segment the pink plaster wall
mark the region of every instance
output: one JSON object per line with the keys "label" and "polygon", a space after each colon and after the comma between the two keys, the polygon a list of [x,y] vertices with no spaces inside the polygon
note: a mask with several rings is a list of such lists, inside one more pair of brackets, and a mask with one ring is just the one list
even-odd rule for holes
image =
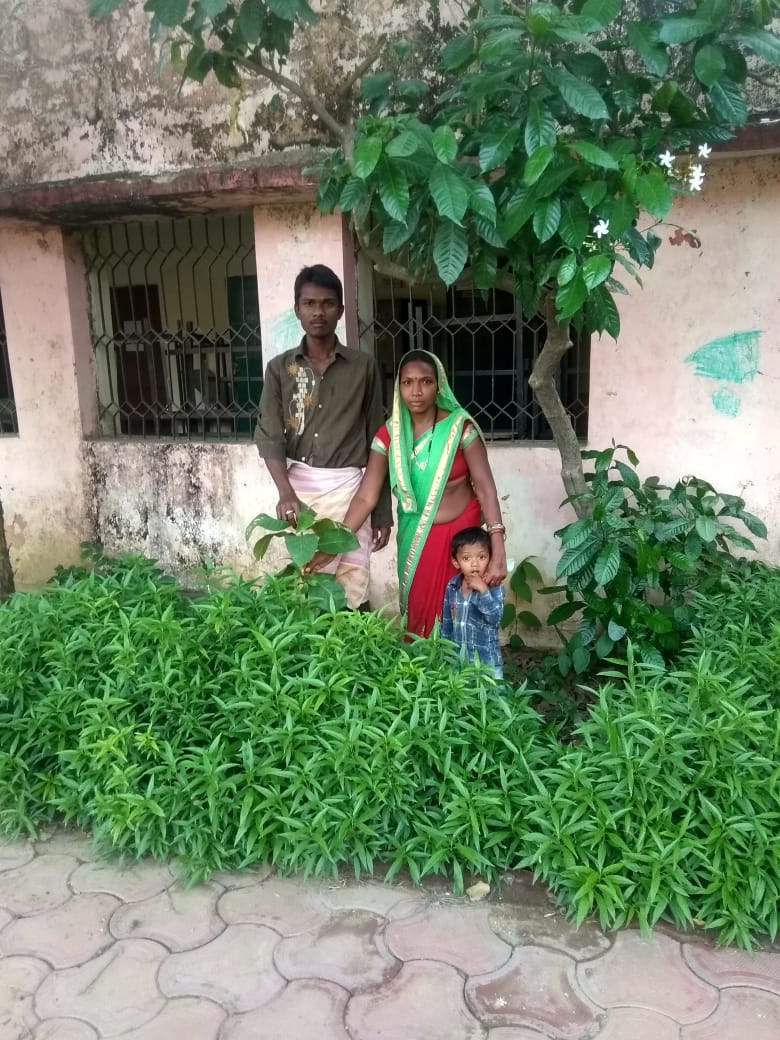
{"label": "pink plaster wall", "polygon": [[[642,475],[658,474],[665,483],[688,473],[709,479],[720,490],[744,494],[749,508],[768,522],[771,534],[761,554],[780,561],[780,468],[777,454],[780,426],[777,404],[780,387],[780,352],[777,347],[780,312],[777,253],[780,228],[780,159],[775,158],[711,161],[703,194],[678,202],[670,219],[698,233],[700,248],[670,244],[671,228],[660,229],[663,239],[654,270],[643,272],[644,290],[632,284],[630,296],[621,298],[622,333],[618,345],[607,337],[592,344],[590,443],[597,448],[607,447],[611,439],[631,445],[640,457]],[[747,330],[760,330],[758,375],[740,384],[717,381],[697,375],[687,356],[712,340]],[[739,398],[741,408],[735,417],[721,414],[712,403],[712,392],[727,388]]]}
{"label": "pink plaster wall", "polygon": [[[89,428],[94,416],[94,393],[87,395],[91,355],[85,319],[85,297],[79,295],[76,258],[66,249],[61,231],[0,221],[0,282],[19,429],[18,436],[0,436],[0,485],[12,562],[21,585],[39,582],[50,576],[56,564],[78,560],[80,542],[89,534],[82,443],[83,423]],[[82,378],[77,381],[75,360],[77,350],[81,358]],[[74,323],[71,317],[71,305],[75,300],[80,318]]]}

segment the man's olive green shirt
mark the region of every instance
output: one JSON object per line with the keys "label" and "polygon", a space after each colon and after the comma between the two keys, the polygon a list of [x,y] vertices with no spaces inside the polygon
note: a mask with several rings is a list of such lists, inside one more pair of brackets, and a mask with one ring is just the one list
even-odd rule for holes
{"label": "man's olive green shirt", "polygon": [[[265,459],[300,461],[314,467],[332,468],[365,467],[374,433],[385,423],[378,365],[371,355],[337,344],[334,360],[322,375],[310,364],[304,349],[305,339],[298,346],[272,359],[266,369],[255,439],[260,456]],[[387,482],[372,517],[372,527],[383,528],[393,525],[389,486]]]}

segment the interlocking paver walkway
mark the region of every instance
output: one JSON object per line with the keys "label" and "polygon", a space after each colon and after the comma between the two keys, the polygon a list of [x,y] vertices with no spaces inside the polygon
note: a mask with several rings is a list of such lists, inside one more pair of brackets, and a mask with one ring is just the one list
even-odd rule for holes
{"label": "interlocking paver walkway", "polygon": [[767,945],[752,954],[661,928],[650,939],[631,929],[605,936],[591,921],[574,931],[548,895],[525,874],[508,875],[483,904],[454,897],[440,880],[420,889],[401,883],[282,879],[267,868],[217,874],[206,884],[188,889],[170,866],[148,861],[128,865],[99,859],[85,834],[56,830],[34,841],[0,842],[0,1040],[452,1040],[780,1040],[780,947]]}

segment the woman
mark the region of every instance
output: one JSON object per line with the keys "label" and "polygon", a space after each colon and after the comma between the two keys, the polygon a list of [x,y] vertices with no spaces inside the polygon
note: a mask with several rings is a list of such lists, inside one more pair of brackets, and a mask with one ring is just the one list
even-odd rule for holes
{"label": "woman", "polygon": [[[407,615],[407,630],[422,636],[429,635],[436,619],[440,617],[446,584],[456,573],[450,554],[451,537],[461,529],[480,524],[484,515],[492,545],[492,559],[484,579],[489,586],[499,585],[506,576],[505,530],[484,442],[477,426],[453,395],[440,360],[428,351],[415,350],[403,356],[396,380],[391,420],[375,435],[364,475],[343,522],[356,532],[374,509],[389,470],[391,488],[398,502],[398,571],[401,610]],[[332,557],[318,553],[307,569],[320,570]]]}

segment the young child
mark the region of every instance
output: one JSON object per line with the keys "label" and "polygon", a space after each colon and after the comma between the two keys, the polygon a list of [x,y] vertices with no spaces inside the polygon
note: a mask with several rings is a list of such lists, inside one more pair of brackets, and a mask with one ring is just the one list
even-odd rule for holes
{"label": "young child", "polygon": [[482,578],[489,565],[491,554],[491,540],[487,532],[480,527],[470,527],[462,530],[453,537],[451,544],[451,563],[461,572],[450,580],[446,588],[443,604],[441,634],[462,648],[471,662],[476,658],[498,678],[503,677],[503,665],[498,640],[498,630],[504,607],[504,587],[489,587]]}

